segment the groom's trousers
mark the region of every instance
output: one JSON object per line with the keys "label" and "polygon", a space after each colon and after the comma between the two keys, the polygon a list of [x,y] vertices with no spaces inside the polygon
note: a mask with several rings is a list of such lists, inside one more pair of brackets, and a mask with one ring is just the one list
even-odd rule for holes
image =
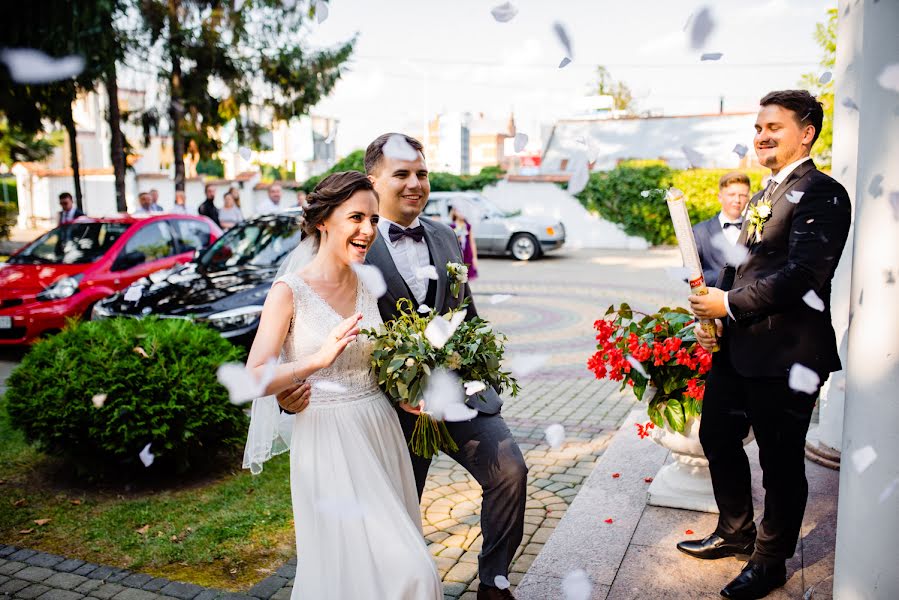
{"label": "groom's trousers", "polygon": [[[483,541],[479,557],[479,578],[487,585],[493,585],[496,575],[508,576],[508,570],[523,536],[527,478],[527,467],[521,452],[505,422],[499,414],[493,415],[480,413],[473,420],[446,424],[449,432],[460,450],[448,454],[472,475],[482,487],[483,493],[480,519]],[[431,460],[410,452],[419,498],[422,496]],[[401,410],[397,410],[402,428],[407,442],[411,437],[417,417]]]}
{"label": "groom's trousers", "polygon": [[794,554],[800,531],[808,494],[804,451],[806,435],[817,396],[791,390],[785,377],[745,377],[737,373],[726,353],[721,351],[716,357],[706,382],[699,437],[709,462],[715,498],[720,512],[716,534],[729,541],[746,541],[754,533],[753,508],[749,462],[742,443],[751,426],[758,444],[765,491],[764,514],[759,526],[752,560],[757,562],[782,564]]}

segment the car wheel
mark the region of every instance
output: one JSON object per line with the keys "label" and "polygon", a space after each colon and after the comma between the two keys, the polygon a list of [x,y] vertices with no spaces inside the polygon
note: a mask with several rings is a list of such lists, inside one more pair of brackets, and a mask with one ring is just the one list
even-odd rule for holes
{"label": "car wheel", "polygon": [[521,233],[513,236],[510,245],[511,253],[516,260],[527,261],[539,257],[539,248],[537,240],[531,234]]}

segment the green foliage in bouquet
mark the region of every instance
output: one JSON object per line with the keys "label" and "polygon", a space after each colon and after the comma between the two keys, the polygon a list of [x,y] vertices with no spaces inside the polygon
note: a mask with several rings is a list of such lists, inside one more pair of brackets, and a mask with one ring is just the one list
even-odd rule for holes
{"label": "green foliage in bouquet", "polygon": [[[209,328],[183,320],[150,318],[71,322],[61,333],[36,343],[8,379],[5,401],[11,424],[47,453],[61,457],[82,472],[97,475],[130,473],[138,477],[144,473],[165,469],[181,472],[213,460],[223,448],[243,442],[247,423],[243,408],[229,403],[227,391],[217,382],[216,371],[222,363],[242,360],[242,352]],[[138,455],[148,443],[155,460],[151,469],[145,469]]]}
{"label": "green foliage in bouquet", "polygon": [[[379,386],[392,401],[417,407],[423,399],[424,391],[434,370],[440,368],[453,371],[464,381],[479,381],[502,392],[508,390],[516,397],[521,388],[511,373],[502,370],[505,336],[492,330],[488,322],[478,317],[461,322],[442,348],[435,348],[424,334],[432,319],[445,318],[432,311],[426,314],[418,313],[409,299],[404,298],[397,301],[398,317],[375,330],[365,330],[360,333],[369,337],[375,342],[371,358],[371,369],[377,376]],[[410,444],[418,455],[429,457],[441,449],[453,451],[457,449],[443,424],[422,413]],[[459,308],[446,315],[447,320],[468,307],[467,299]]]}

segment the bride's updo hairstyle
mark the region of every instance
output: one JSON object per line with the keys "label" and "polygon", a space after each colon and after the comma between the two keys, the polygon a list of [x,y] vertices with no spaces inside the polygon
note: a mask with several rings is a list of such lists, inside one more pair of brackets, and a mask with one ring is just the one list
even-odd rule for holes
{"label": "bride's updo hairstyle", "polygon": [[307,197],[304,213],[303,231],[305,235],[314,237],[317,243],[320,242],[321,234],[317,227],[324,222],[334,211],[338,207],[359,191],[369,191],[378,197],[373,185],[366,175],[357,171],[346,171],[332,174],[321,180]]}

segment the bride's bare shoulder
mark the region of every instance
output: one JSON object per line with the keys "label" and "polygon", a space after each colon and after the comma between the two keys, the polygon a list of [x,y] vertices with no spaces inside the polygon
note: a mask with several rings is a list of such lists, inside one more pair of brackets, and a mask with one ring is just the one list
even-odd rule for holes
{"label": "bride's bare shoulder", "polygon": [[281,308],[292,307],[294,303],[294,292],[289,283],[283,280],[277,280],[272,286],[266,298],[265,303],[265,307],[271,306],[275,308]]}

